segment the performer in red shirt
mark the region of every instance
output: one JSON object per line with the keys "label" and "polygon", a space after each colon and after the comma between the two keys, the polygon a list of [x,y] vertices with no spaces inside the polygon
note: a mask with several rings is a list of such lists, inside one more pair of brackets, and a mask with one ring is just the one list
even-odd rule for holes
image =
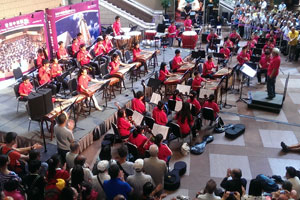
{"label": "performer in red shirt", "polygon": [[275,87],[276,77],[278,76],[279,70],[279,69],[281,62],[279,54],[280,52],[278,48],[273,48],[272,52],[272,56],[270,64],[267,71],[267,77],[268,75],[267,82],[267,87],[268,95],[267,99],[272,99],[274,98],[276,93],[275,92]]}
{"label": "performer in red shirt", "polygon": [[83,44],[85,44],[85,43],[82,33],[78,33],[77,36],[79,46]]}
{"label": "performer in red shirt", "polygon": [[145,114],[146,112],[146,107],[144,101],[143,103],[144,93],[142,91],[138,91],[136,94],[136,96],[137,97],[133,98],[132,103],[132,109],[142,114]]}
{"label": "performer in red shirt", "polygon": [[60,87],[55,85],[52,81],[51,83],[51,70],[49,66],[50,64],[48,60],[44,59],[42,62],[42,67],[40,67],[38,72],[39,82],[40,85],[47,85],[45,86],[52,89],[52,95],[54,95],[59,91]]}
{"label": "performer in red shirt", "polygon": [[262,56],[259,62],[259,67],[257,71],[257,76],[258,82],[260,85],[261,81],[261,74],[265,74],[265,75],[267,79],[267,71],[270,64],[271,58],[271,54],[269,50],[267,49],[264,55],[265,56]]}
{"label": "performer in red shirt", "polygon": [[122,139],[125,139],[129,137],[134,126],[131,124],[130,119],[129,121],[126,117],[126,114],[124,110],[125,109],[119,109],[118,112],[118,116],[117,123],[118,129]]}
{"label": "performer in red shirt", "polygon": [[165,144],[161,142],[163,142],[163,135],[161,134],[157,134],[155,137],[155,142],[154,142],[158,147],[158,152],[157,157],[160,159],[165,161],[166,162],[170,159],[173,154],[169,147]]}
{"label": "performer in red shirt", "polygon": [[76,57],[77,52],[79,51],[80,45],[78,42],[78,39],[76,38],[74,38],[72,42],[72,48],[71,46],[72,52],[72,56],[75,57]]}
{"label": "performer in red shirt", "polygon": [[208,52],[209,47],[211,50],[215,50],[217,46],[215,46],[217,45],[213,43],[214,39],[218,39],[219,36],[215,33],[213,29],[211,29],[209,35],[208,33],[207,39],[206,37],[208,43],[206,47],[206,52]]}
{"label": "performer in red shirt", "polygon": [[177,27],[176,29],[175,21],[172,21],[170,27],[169,25],[168,30],[169,46],[171,47],[173,46],[173,42],[175,37],[176,37]]}
{"label": "performer in red shirt", "polygon": [[275,47],[276,43],[277,36],[278,35],[274,34],[274,29],[273,31],[271,28],[270,33],[269,32],[266,36],[267,39],[271,40],[272,43]]}
{"label": "performer in red shirt", "polygon": [[180,126],[181,132],[184,136],[185,135],[189,134],[192,126],[193,126],[194,122],[193,116],[192,116],[190,108],[190,104],[186,102],[185,101],[182,105],[182,109],[176,114],[175,119],[177,120],[177,124]]}
{"label": "performer in red shirt", "polygon": [[87,66],[92,73],[93,78],[95,78],[95,75],[99,75],[100,74],[100,70],[98,65],[95,63],[90,61],[92,57],[86,49],[85,43],[80,45],[80,50],[77,54],[77,61],[79,62],[81,66]]}
{"label": "performer in red shirt", "polygon": [[235,29],[233,29],[231,35],[230,33],[229,38],[232,42],[233,40],[236,45],[241,39],[241,36],[237,33]]}
{"label": "performer in red shirt", "polygon": [[113,27],[114,36],[122,35],[121,34],[121,29],[120,16],[116,16],[115,18],[115,22],[113,24],[112,29]]}
{"label": "performer in red shirt", "polygon": [[210,54],[207,58],[207,61],[203,64],[203,68],[202,77],[207,78],[213,79],[213,76],[214,72],[212,71],[214,67],[215,68],[216,68],[217,71],[218,66],[215,66],[213,62],[212,56]]}
{"label": "performer in red shirt", "polygon": [[133,55],[133,62],[140,62],[141,64],[141,65],[137,67],[144,66],[145,73],[148,73],[147,66],[147,62],[144,58],[143,55],[140,55],[141,52],[145,52],[146,51],[142,51],[140,48],[139,43],[135,43],[134,42],[132,51]]}
{"label": "performer in red shirt", "polygon": [[182,95],[179,91],[178,89],[175,89],[173,93],[173,95],[168,99],[179,101],[184,101],[181,99],[184,99],[180,96]]}
{"label": "performer in red shirt", "polygon": [[215,98],[213,94],[212,93],[209,97],[208,101],[205,101],[205,102],[202,107],[202,108],[206,108],[205,107],[213,109],[214,113],[215,120],[217,117],[217,115],[219,112],[220,111],[218,106],[214,101]]}
{"label": "performer in red shirt", "polygon": [[192,20],[190,19],[190,15],[187,15],[185,18],[184,24],[185,30],[186,31],[191,31],[193,26],[192,25]]}
{"label": "performer in red shirt", "polygon": [[263,52],[265,53],[266,49],[269,49],[272,53],[272,49],[274,48],[273,42],[272,44],[272,39],[269,39],[266,44],[265,44],[263,48]]}
{"label": "performer in red shirt", "polygon": [[237,55],[237,59],[238,61],[240,66],[242,66],[242,65],[250,60],[250,56],[247,52],[247,46],[244,46],[242,49],[242,50],[238,56]]}
{"label": "performer in red shirt", "polygon": [[162,62],[160,68],[159,75],[158,79],[163,83],[168,77],[173,76],[173,74],[169,72],[166,68],[167,64],[164,62]]}
{"label": "performer in red shirt", "polygon": [[97,38],[96,43],[94,47],[94,51],[97,61],[98,59],[99,66],[101,62],[104,62],[107,67],[110,59],[109,56],[104,55],[105,53],[105,48],[103,44],[103,38],[101,36]]}
{"label": "performer in red shirt", "polygon": [[117,74],[115,74],[119,71],[120,67],[121,66],[125,66],[126,64],[121,62],[120,59],[119,55],[115,53],[116,54],[113,54],[111,58],[112,60],[109,64],[108,68],[110,76],[121,78],[124,78],[119,76],[121,75]]}
{"label": "performer in red shirt", "polygon": [[188,62],[184,62],[180,55],[180,51],[181,50],[177,49],[175,51],[175,57],[173,58],[172,67],[172,71],[175,72],[183,65],[187,63]]}
{"label": "performer in red shirt", "polygon": [[198,93],[199,93],[199,89],[200,91],[202,81],[207,82],[206,80],[202,78],[200,73],[197,71],[195,71],[194,74],[194,78],[192,84],[192,90],[197,92]]}
{"label": "performer in red shirt", "polygon": [[224,54],[225,60],[228,60],[230,56],[230,50],[231,49],[227,48],[227,46],[225,42],[223,45],[223,48],[221,48],[219,53],[220,53]]}
{"label": "performer in red shirt", "polygon": [[233,49],[234,48],[234,44],[233,43],[230,39],[229,36],[225,42],[225,44],[226,44],[228,48]]}
{"label": "performer in red shirt", "polygon": [[[88,83],[91,81],[96,83],[100,81],[95,80],[97,79],[92,79],[87,73],[87,69],[83,68],[81,68],[81,72],[79,78],[78,76],[78,80],[77,91],[82,94],[86,95],[91,92],[90,91],[88,88]],[[92,99],[94,103],[96,109],[100,111],[104,110],[98,105],[98,102],[95,96],[96,95],[92,95]]]}
{"label": "performer in red shirt", "polygon": [[68,56],[67,52],[64,45],[63,41],[59,41],[58,43],[59,47],[57,53],[57,57],[59,60],[62,59],[67,60]]}
{"label": "performer in red shirt", "polygon": [[103,40],[104,38],[103,45],[105,49],[104,50],[104,54],[107,55],[111,56],[113,53],[117,53],[122,61],[123,59],[122,54],[120,50],[114,49],[113,50],[113,45],[111,41],[108,36],[110,35],[105,35],[107,34],[103,35]]}
{"label": "performer in red shirt", "polygon": [[189,96],[191,97],[187,100],[187,103],[189,103],[195,106],[196,110],[197,115],[200,111],[201,109],[201,106],[198,100],[197,99],[197,92],[195,91],[191,91]]}
{"label": "performer in red shirt", "polygon": [[46,58],[45,57],[43,50],[44,49],[38,49],[37,62],[37,66],[38,70],[42,65],[42,61]]}
{"label": "performer in red shirt", "polygon": [[146,143],[148,139],[144,134],[144,128],[140,127],[142,126],[138,126],[133,130],[132,134],[130,134],[128,141],[129,142],[135,145],[136,145],[136,146],[138,150],[140,155],[144,155],[145,151],[143,147],[145,143]]}
{"label": "performer in red shirt", "polygon": [[156,123],[160,125],[166,125],[168,121],[168,119],[166,113],[164,110],[164,103],[161,101],[159,101],[157,106],[153,109],[152,116],[155,121],[155,123]]}
{"label": "performer in red shirt", "polygon": [[28,76],[24,75],[22,78],[22,82],[23,81],[19,86],[19,95],[20,95],[22,100],[26,100],[28,99],[28,95],[32,92],[33,87],[32,84],[31,84]]}
{"label": "performer in red shirt", "polygon": [[57,58],[53,58],[52,60],[51,58],[51,77],[52,79],[57,77],[58,75],[59,77],[62,73],[62,69],[58,62]]}

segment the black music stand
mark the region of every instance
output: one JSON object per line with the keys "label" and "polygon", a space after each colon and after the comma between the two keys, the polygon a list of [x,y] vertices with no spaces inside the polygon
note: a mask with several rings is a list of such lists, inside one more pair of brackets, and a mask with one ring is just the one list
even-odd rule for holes
{"label": "black music stand", "polygon": [[226,66],[227,62],[225,62],[225,57],[223,53],[219,53],[213,52],[213,56],[217,58],[218,58],[218,63],[221,63],[222,61],[223,66]]}
{"label": "black music stand", "polygon": [[253,49],[253,54],[256,55],[261,55],[262,53],[262,49],[256,48]]}
{"label": "black music stand", "polygon": [[243,102],[247,104],[248,104],[248,101],[246,101],[250,99],[246,98],[242,98],[243,89],[243,85],[246,81],[248,79],[251,77],[252,79],[256,74],[256,70],[255,70],[247,64],[243,64],[240,68],[239,70],[243,73],[244,76],[243,77],[241,81],[241,86],[240,84],[241,89],[240,90],[240,94],[239,98],[236,102],[242,101]]}
{"label": "black music stand", "polygon": [[[160,80],[152,78],[150,78],[147,84],[147,86],[152,88],[153,91],[151,92],[154,92],[160,88],[161,82]],[[159,92],[160,94],[160,91]]]}
{"label": "black music stand", "polygon": [[254,63],[259,63],[261,57],[259,56],[251,56],[250,61]]}

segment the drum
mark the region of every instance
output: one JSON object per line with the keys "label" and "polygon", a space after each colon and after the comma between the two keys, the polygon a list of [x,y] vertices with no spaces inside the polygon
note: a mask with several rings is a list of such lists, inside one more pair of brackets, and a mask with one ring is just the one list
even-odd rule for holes
{"label": "drum", "polygon": [[141,32],[139,31],[131,31],[133,32],[129,32],[128,35],[130,36],[129,47],[133,47],[131,46],[135,43],[140,43],[141,41]]}
{"label": "drum", "polygon": [[131,28],[127,27],[122,27],[121,30],[122,33],[123,31],[126,36],[129,32],[130,32]]}
{"label": "drum", "polygon": [[189,48],[194,49],[196,45],[198,38],[198,36],[196,32],[194,31],[185,31],[184,33],[183,31],[182,38],[182,48]]}
{"label": "drum", "polygon": [[126,49],[128,46],[130,38],[130,36],[126,35],[118,35],[120,36],[115,36],[114,38],[116,42],[116,45],[118,49]]}
{"label": "drum", "polygon": [[145,39],[148,40],[154,40],[154,38],[157,32],[155,31],[157,30],[146,30],[145,33]]}

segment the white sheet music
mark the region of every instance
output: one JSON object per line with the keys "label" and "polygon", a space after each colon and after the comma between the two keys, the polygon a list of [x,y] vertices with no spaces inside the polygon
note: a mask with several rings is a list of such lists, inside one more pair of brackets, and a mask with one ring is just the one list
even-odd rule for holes
{"label": "white sheet music", "polygon": [[162,134],[163,136],[164,141],[167,137],[169,128],[169,127],[161,125],[154,123],[152,130],[153,135],[156,136],[158,134]]}
{"label": "white sheet music", "polygon": [[214,94],[214,90],[207,89],[201,88],[200,91],[199,98],[206,98],[204,97],[206,94],[208,98],[210,94]]}
{"label": "white sheet music", "polygon": [[175,112],[179,112],[181,110],[182,106],[182,101],[176,101],[175,108],[175,110],[174,108]]}
{"label": "white sheet music", "polygon": [[156,104],[157,105],[160,100],[161,102],[161,95],[160,95],[157,93],[153,93],[150,100],[150,103]]}
{"label": "white sheet music", "polygon": [[247,64],[243,64],[240,70],[245,74],[252,78],[256,75],[256,70],[255,70],[248,65]]}
{"label": "white sheet music", "polygon": [[141,125],[142,121],[144,117],[143,115],[136,111],[134,111],[132,116],[132,120],[134,121],[136,125]]}
{"label": "white sheet music", "polygon": [[191,89],[191,86],[187,85],[177,84],[176,90],[177,88],[179,91],[180,92],[183,94],[188,95]]}

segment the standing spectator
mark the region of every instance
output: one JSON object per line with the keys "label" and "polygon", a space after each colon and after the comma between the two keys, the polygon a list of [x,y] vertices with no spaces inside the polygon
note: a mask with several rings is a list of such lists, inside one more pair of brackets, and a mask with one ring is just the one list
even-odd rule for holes
{"label": "standing spectator", "polygon": [[[227,173],[226,177],[222,180],[221,184],[220,184],[222,188],[223,188],[227,191],[235,192],[239,192],[240,196],[244,195],[243,194],[243,191],[246,187],[247,183],[246,179],[242,178],[242,173],[241,169],[227,169]],[[228,180],[229,177],[233,178],[231,179],[233,180]]]}
{"label": "standing spectator", "polygon": [[294,167],[288,166],[290,167],[286,167],[286,177],[289,182],[291,182],[292,186],[292,189],[296,191],[297,193],[297,198],[295,199],[299,199],[300,197],[300,181],[298,177],[295,175],[297,175],[297,171]]}
{"label": "standing spectator", "polygon": [[127,200],[132,190],[132,189],[129,184],[124,181],[124,175],[122,171],[117,164],[113,164],[109,166],[108,173],[112,179],[104,181],[103,186],[103,188],[108,200],[113,200],[115,196],[119,195],[120,194],[124,196]]}
{"label": "standing spectator", "polygon": [[127,159],[128,152],[128,148],[124,144],[120,146],[117,151],[118,151],[118,157],[116,159],[117,163],[121,170],[123,170],[123,171],[127,178],[128,175],[133,175],[134,173],[133,163],[129,161],[125,160]]}
{"label": "standing spectator", "polygon": [[128,177],[127,180],[127,181],[129,184],[133,189],[132,196],[131,194],[131,199],[135,200],[139,200],[142,199],[143,195],[143,185],[148,182],[154,183],[150,175],[148,175],[144,174],[142,170],[143,170],[144,161],[141,159],[137,159],[134,164],[135,174]]}
{"label": "standing spectator", "polygon": [[296,48],[297,48],[299,32],[295,30],[295,27],[292,27],[290,32],[288,34],[289,42],[288,44],[290,49],[289,54],[289,61],[295,61],[296,55]]}
{"label": "standing spectator", "polygon": [[286,8],[286,3],[285,5],[284,1],[282,1],[281,4],[280,4],[278,9],[280,10],[278,11],[282,11],[281,12],[285,10]]}
{"label": "standing spectator", "polygon": [[9,161],[9,157],[6,155],[0,155],[0,191],[3,191],[5,182],[9,181],[10,180],[18,180],[16,181],[21,182],[21,179],[15,172],[8,170]]}
{"label": "standing spectator", "polygon": [[62,162],[63,163],[65,163],[66,159],[66,155],[70,150],[70,145],[74,140],[73,132],[72,132],[74,128],[74,121],[68,119],[68,117],[67,113],[64,112],[60,114],[57,119],[57,125],[55,125],[54,130],[54,134],[56,135],[57,145],[58,154],[61,156]]}
{"label": "standing spectator", "polygon": [[110,180],[110,175],[109,177],[107,169],[108,171],[109,162],[106,160],[101,160],[97,165],[98,174],[95,177],[94,175],[92,181],[93,189],[98,192],[99,196],[97,197],[100,199],[105,199],[106,197],[103,189],[103,185],[104,181],[109,180]]}
{"label": "standing spectator", "polygon": [[78,142],[73,142],[72,144],[71,142],[70,149],[70,153],[69,151],[66,155],[66,161],[68,169],[70,169],[74,167],[74,162],[75,158],[79,155],[80,150],[80,146]]}
{"label": "standing spectator", "polygon": [[77,165],[81,166],[83,168],[84,176],[84,181],[89,182],[93,181],[92,180],[92,177],[93,175],[91,171],[88,167],[88,164],[86,162],[86,157],[82,155],[78,155],[75,159],[74,162],[74,166]]}

